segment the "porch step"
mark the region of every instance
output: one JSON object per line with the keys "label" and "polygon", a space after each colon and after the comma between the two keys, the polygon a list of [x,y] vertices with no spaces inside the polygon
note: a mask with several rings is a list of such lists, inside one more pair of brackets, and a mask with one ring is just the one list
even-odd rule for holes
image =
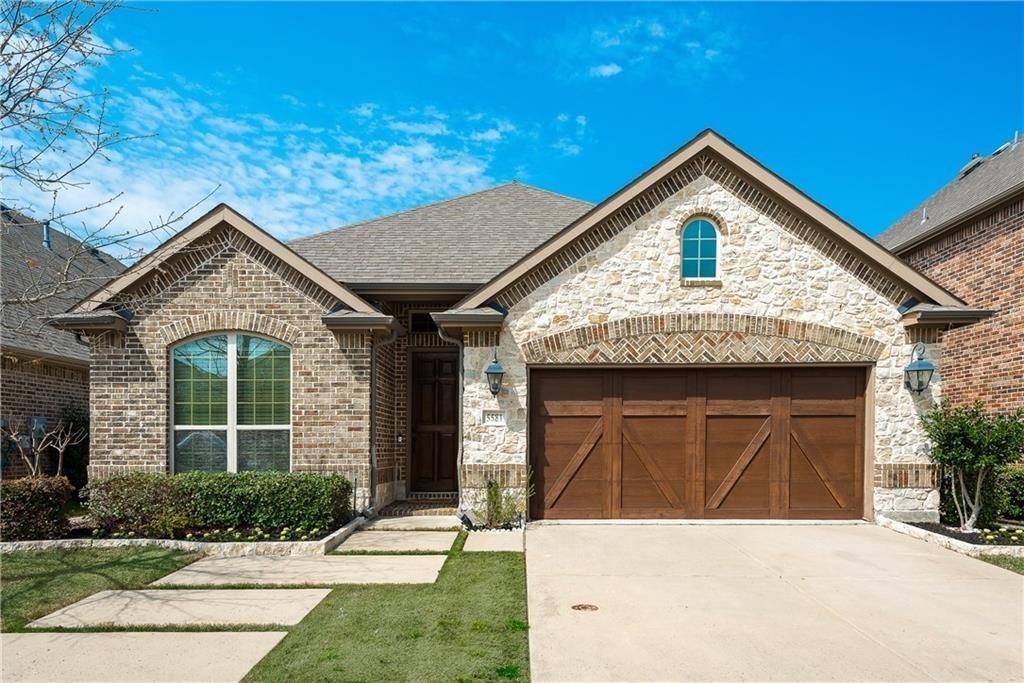
{"label": "porch step", "polygon": [[396,501],[382,508],[377,514],[382,517],[431,516],[453,516],[457,514],[458,508],[458,499],[453,497],[435,499],[419,499],[400,501]]}

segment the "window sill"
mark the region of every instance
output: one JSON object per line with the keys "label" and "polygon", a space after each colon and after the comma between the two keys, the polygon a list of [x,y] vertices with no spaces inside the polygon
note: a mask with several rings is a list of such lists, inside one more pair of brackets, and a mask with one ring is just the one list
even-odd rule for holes
{"label": "window sill", "polygon": [[723,284],[722,280],[718,279],[686,278],[681,278],[680,281],[681,286],[686,287],[700,287],[721,288]]}

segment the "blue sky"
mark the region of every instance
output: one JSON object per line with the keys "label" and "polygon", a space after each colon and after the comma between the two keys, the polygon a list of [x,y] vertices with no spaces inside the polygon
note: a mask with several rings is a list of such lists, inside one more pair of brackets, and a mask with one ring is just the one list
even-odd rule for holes
{"label": "blue sky", "polygon": [[123,190],[121,226],[143,225],[160,214],[185,208],[219,184],[214,200],[228,202],[279,237],[290,238],[514,179],[598,202],[706,127],[712,127],[782,176],[868,234],[875,234],[951,178],[975,151],[987,154],[1024,125],[1024,5],[1019,3],[721,4],[247,4],[142,4],[147,11],[121,11],[106,23],[100,37],[131,52],[112,57],[90,77],[113,92],[112,110],[127,132],[158,135],[125,146],[107,163],[93,163],[84,174],[89,186],[60,200],[73,205]]}

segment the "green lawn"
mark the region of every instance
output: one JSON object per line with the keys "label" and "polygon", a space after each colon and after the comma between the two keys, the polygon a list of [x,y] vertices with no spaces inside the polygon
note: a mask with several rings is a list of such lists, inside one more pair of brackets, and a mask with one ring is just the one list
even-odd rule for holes
{"label": "green lawn", "polygon": [[435,584],[426,585],[378,585],[338,587],[298,625],[291,628],[286,639],[250,672],[246,681],[308,680],[313,681],[451,681],[508,679],[525,680],[529,678],[526,593],[524,556],[520,553],[461,553],[465,535],[460,535]]}
{"label": "green lawn", "polygon": [[1024,558],[1020,557],[998,556],[986,556],[979,559],[1020,574],[1024,574]]}
{"label": "green lawn", "polygon": [[91,549],[59,550],[11,553],[0,556],[0,631],[21,631],[26,623],[102,590],[141,588],[150,582],[182,567],[194,560],[196,556],[176,551],[156,548]]}

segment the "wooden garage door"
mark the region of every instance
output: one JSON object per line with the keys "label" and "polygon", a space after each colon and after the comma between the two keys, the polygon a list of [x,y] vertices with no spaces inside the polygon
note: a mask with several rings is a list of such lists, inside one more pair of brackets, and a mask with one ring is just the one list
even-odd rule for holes
{"label": "wooden garage door", "polygon": [[531,518],[860,518],[863,513],[864,370],[859,368],[817,368],[809,369],[753,369],[535,370],[531,372],[530,452],[536,490],[531,502]]}

